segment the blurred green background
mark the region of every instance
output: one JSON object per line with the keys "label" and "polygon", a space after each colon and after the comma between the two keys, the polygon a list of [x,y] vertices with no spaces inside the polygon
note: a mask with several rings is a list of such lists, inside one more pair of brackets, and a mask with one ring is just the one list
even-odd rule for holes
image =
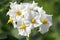
{"label": "blurred green background", "polygon": [[[60,0],[34,0],[35,1],[37,2],[39,6],[43,7],[43,9],[47,12],[45,13],[53,15],[53,19],[52,17],[53,23],[52,21],[53,24],[50,28],[48,32],[44,34],[42,34],[38,32],[35,32],[39,29],[38,28],[31,31],[33,32],[30,34],[30,40],[60,40]],[[10,3],[8,2],[13,2],[17,1],[17,3],[24,2],[32,2],[33,0],[0,0],[0,40],[25,40],[25,37],[18,35],[18,33],[17,29],[14,29],[12,24],[7,24],[7,22],[9,18],[9,16],[6,16],[6,14],[10,7],[9,8]]]}

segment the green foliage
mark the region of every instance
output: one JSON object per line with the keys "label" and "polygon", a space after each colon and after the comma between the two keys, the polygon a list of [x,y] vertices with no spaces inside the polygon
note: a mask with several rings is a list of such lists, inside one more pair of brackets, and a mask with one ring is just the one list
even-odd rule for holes
{"label": "green foliage", "polygon": [[[50,28],[49,32],[48,32],[44,34],[42,34],[38,32],[35,31],[39,29],[38,28],[31,31],[33,32],[30,34],[30,40],[60,40],[60,0],[33,0],[37,2],[39,6],[43,7],[43,8],[46,12],[48,14],[52,14],[53,16],[53,23],[52,21],[53,24]],[[6,16],[6,14],[10,7],[9,8],[10,3],[8,2],[13,2],[17,1],[18,3],[23,2],[32,2],[32,0],[0,0],[0,40],[25,40],[25,37],[23,37],[19,35],[18,36],[18,32],[17,29],[14,29],[12,24],[7,24],[7,19],[8,21],[9,16]]]}

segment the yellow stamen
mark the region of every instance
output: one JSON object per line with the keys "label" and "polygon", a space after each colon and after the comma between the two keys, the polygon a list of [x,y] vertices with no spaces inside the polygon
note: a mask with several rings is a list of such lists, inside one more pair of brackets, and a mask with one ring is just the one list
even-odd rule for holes
{"label": "yellow stamen", "polygon": [[49,22],[45,19],[43,19],[42,22],[43,24],[47,24]]}
{"label": "yellow stamen", "polygon": [[30,22],[34,24],[36,21],[33,17],[30,21],[32,21]]}
{"label": "yellow stamen", "polygon": [[12,23],[13,21],[14,20],[10,19],[9,18],[8,23]]}
{"label": "yellow stamen", "polygon": [[25,23],[24,25],[23,23],[20,27],[20,29],[25,29],[26,27]]}
{"label": "yellow stamen", "polygon": [[21,15],[21,11],[17,11],[16,13],[19,17]]}

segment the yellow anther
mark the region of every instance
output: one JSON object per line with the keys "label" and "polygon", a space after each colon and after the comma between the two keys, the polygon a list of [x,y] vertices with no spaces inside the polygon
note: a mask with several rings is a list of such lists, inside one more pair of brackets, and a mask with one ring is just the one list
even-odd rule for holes
{"label": "yellow anther", "polygon": [[9,18],[8,23],[12,23],[13,21],[14,20],[10,19]]}
{"label": "yellow anther", "polygon": [[32,21],[30,22],[34,24],[36,21],[33,17],[30,21]]}
{"label": "yellow anther", "polygon": [[21,11],[17,11],[16,14],[19,16],[22,14]]}
{"label": "yellow anther", "polygon": [[20,29],[25,29],[26,27],[25,23],[24,25],[23,23],[20,27]]}
{"label": "yellow anther", "polygon": [[43,19],[42,22],[43,24],[47,24],[49,22],[45,19]]}

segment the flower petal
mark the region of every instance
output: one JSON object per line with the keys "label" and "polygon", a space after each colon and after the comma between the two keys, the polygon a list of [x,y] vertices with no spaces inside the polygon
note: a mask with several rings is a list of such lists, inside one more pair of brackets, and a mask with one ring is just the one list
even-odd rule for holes
{"label": "flower petal", "polygon": [[44,25],[42,24],[40,27],[39,31],[43,34],[47,32],[49,29],[49,25],[48,24]]}

